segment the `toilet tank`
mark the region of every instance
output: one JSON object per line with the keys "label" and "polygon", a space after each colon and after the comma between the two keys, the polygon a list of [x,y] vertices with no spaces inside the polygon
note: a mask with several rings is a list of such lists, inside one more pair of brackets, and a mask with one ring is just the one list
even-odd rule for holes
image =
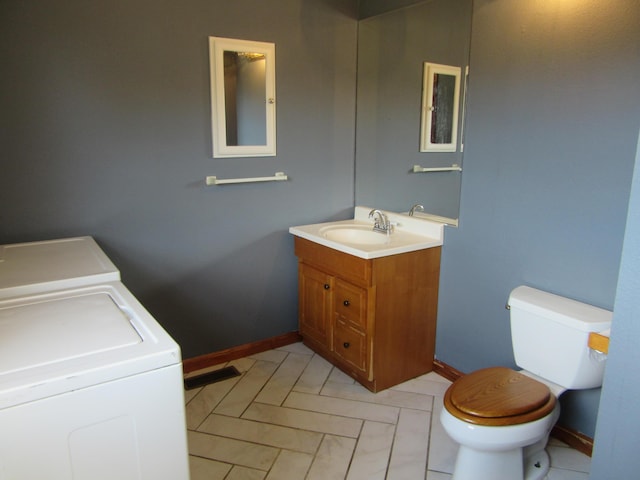
{"label": "toilet tank", "polygon": [[512,342],[516,364],[521,368],[568,389],[587,389],[601,386],[606,362],[589,353],[588,338],[590,332],[598,332],[611,328],[612,312],[580,302],[525,286],[519,286],[511,292],[508,303],[510,311]]}

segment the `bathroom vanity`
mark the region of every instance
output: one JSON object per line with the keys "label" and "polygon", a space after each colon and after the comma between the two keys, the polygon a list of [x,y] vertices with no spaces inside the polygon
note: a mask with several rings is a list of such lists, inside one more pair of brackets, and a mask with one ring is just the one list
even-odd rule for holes
{"label": "bathroom vanity", "polygon": [[[357,206],[354,220],[290,228],[290,232],[295,235],[295,253],[299,261],[299,330],[305,344],[372,391],[382,390],[432,370],[434,354],[439,276],[442,239],[442,225],[388,213],[389,219],[398,225],[388,237],[380,233],[351,237],[347,235],[333,236],[330,231],[371,231],[372,222],[362,217],[370,210]],[[412,227],[415,223],[420,233]]]}

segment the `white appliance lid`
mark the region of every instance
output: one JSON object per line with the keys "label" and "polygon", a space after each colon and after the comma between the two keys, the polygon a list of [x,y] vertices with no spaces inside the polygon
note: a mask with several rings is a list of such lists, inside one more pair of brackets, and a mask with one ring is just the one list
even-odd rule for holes
{"label": "white appliance lid", "polygon": [[59,291],[41,293],[15,298],[0,299],[0,410],[28,402],[148,372],[181,363],[180,347],[135,298],[121,282],[110,282]]}
{"label": "white appliance lid", "polygon": [[44,300],[35,299],[21,304],[0,308],[0,335],[2,347],[0,351],[0,375],[11,373],[81,357],[140,343],[142,340],[130,322],[128,316],[117,305],[107,292],[95,292],[89,294]]}
{"label": "white appliance lid", "polygon": [[0,246],[0,298],[6,298],[46,291],[75,287],[94,283],[120,281],[120,272],[100,248],[91,236],[64,239],[4,245]]}

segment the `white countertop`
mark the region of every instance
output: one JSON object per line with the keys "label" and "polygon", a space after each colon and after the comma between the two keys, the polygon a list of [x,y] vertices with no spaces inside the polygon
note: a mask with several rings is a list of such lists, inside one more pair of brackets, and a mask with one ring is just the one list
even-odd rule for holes
{"label": "white countertop", "polygon": [[[381,210],[394,225],[394,232],[387,236],[388,241],[378,244],[373,244],[338,242],[325,237],[323,233],[329,227],[345,227],[351,225],[358,227],[369,226],[373,230],[373,220],[367,217],[372,209],[368,207],[356,206],[354,212],[354,219],[290,227],[289,232],[294,235],[342,252],[366,259],[371,259],[440,246],[443,244],[444,232],[444,223],[432,221],[393,212]],[[384,232],[378,235],[385,236]]]}

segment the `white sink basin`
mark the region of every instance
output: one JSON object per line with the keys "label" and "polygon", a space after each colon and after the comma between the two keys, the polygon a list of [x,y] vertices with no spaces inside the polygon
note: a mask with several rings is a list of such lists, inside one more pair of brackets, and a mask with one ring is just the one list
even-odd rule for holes
{"label": "white sink basin", "polygon": [[395,226],[393,233],[388,235],[383,233],[373,231],[373,221],[367,217],[372,208],[357,206],[354,211],[354,219],[348,220],[290,227],[289,232],[294,235],[334,249],[366,259],[370,259],[409,252],[443,245],[444,236],[444,224],[387,211],[383,212]]}
{"label": "white sink basin", "polygon": [[383,233],[374,231],[370,225],[346,224],[323,227],[319,232],[326,239],[338,242],[363,245],[381,245],[390,243],[391,236]]}

